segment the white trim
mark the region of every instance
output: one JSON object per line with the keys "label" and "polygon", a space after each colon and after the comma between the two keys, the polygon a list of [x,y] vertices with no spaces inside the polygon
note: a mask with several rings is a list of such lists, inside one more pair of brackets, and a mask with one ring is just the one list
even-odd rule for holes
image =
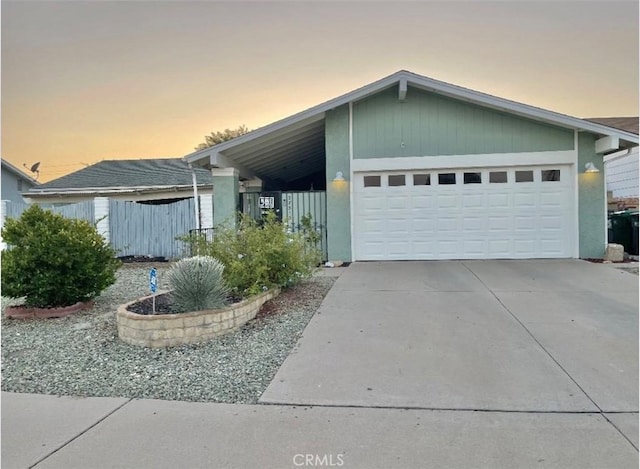
{"label": "white trim", "polygon": [[484,154],[470,155],[445,155],[421,157],[375,158],[353,160],[351,164],[352,172],[371,171],[416,170],[427,169],[493,167],[524,166],[558,164],[573,164],[575,160],[575,151],[570,150],[566,151],[535,152],[525,153]]}
{"label": "white trim", "polygon": [[[33,188],[23,193],[26,196],[42,196],[64,194],[70,194],[74,195],[79,194],[109,193],[157,191],[178,190],[191,189],[192,185],[167,185],[165,186],[137,186],[139,187],[125,186],[97,187],[67,188],[51,189],[39,189]],[[198,184],[198,188],[205,188],[213,186],[210,184]]]}
{"label": "white trim", "polygon": [[603,248],[603,258],[608,242],[608,208],[607,185],[606,170],[606,166],[603,161],[603,168],[601,172],[603,180],[604,202],[604,224],[605,236],[604,238],[605,242]]}
{"label": "white trim", "polygon": [[606,136],[595,141],[595,153],[600,154],[611,151],[618,150],[620,147],[619,141],[619,137],[615,136]]}
{"label": "white trim", "polygon": [[240,173],[238,169],[231,167],[227,167],[225,168],[211,168],[211,172],[212,176],[233,176],[238,177]]}
{"label": "white trim", "polygon": [[575,246],[574,257],[579,258],[580,239],[579,220],[579,168],[578,135],[578,131],[574,129],[574,162],[573,166],[574,180],[574,242]]}
{"label": "white trim", "polygon": [[602,158],[604,163],[608,163],[615,160],[631,154],[635,151],[637,154],[638,150],[638,147],[634,147],[606,155]]}
{"label": "white trim", "polygon": [[349,182],[348,180],[349,188],[350,221],[350,241],[351,262],[354,262],[356,258],[355,253],[355,224],[354,201],[354,170],[353,165],[354,161],[353,154],[354,156],[353,147],[353,103],[349,101]]}

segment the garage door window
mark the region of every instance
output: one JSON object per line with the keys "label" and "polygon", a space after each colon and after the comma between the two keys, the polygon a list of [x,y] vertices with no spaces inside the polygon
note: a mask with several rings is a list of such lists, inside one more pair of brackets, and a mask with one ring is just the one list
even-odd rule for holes
{"label": "garage door window", "polygon": [[553,170],[542,170],[541,175],[541,179],[543,182],[556,181],[560,181],[560,170],[556,169],[551,169]]}
{"label": "garage door window", "polygon": [[364,176],[364,187],[380,187],[381,185],[381,180],[380,176]]}
{"label": "garage door window", "polygon": [[464,184],[480,184],[482,181],[480,172],[465,172],[464,175]]}
{"label": "garage door window", "polygon": [[413,177],[413,185],[416,186],[430,185],[430,174],[414,174]]}
{"label": "garage door window", "polygon": [[532,170],[528,170],[526,171],[516,171],[516,183],[527,182],[533,182],[533,172]]}
{"label": "garage door window", "polygon": [[507,183],[507,172],[505,171],[494,171],[490,172],[490,183]]}
{"label": "garage door window", "polygon": [[405,184],[405,175],[389,175],[388,178],[388,185],[391,187],[404,186]]}
{"label": "garage door window", "polygon": [[456,184],[456,174],[454,173],[439,173],[438,176],[438,184],[441,185],[451,185]]}

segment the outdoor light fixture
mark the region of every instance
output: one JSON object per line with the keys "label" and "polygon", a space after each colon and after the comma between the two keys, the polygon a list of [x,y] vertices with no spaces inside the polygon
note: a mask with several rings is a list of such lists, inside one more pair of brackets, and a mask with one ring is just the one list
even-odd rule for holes
{"label": "outdoor light fixture", "polygon": [[345,181],[345,179],[343,173],[340,171],[338,171],[335,176],[333,180],[335,182],[341,182]]}
{"label": "outdoor light fixture", "polygon": [[593,162],[589,162],[585,164],[585,173],[598,173],[600,170],[595,166]]}

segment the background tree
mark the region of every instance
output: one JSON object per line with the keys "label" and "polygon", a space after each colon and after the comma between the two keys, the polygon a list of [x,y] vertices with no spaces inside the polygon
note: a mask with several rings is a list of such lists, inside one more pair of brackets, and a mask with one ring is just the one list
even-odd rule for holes
{"label": "background tree", "polygon": [[238,137],[247,133],[250,131],[245,125],[241,125],[235,129],[230,129],[228,128],[222,131],[217,131],[205,136],[205,142],[199,144],[194,150],[202,150],[218,144],[232,139]]}

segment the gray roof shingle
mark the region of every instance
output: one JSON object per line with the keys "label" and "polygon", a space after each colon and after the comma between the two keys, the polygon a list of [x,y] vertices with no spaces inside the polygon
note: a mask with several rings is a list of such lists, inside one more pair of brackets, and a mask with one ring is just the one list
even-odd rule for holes
{"label": "gray roof shingle", "polygon": [[639,133],[639,117],[596,117],[594,118],[589,118],[585,119],[585,120],[600,124],[619,129],[629,132],[637,134]]}
{"label": "gray roof shingle", "polygon": [[[38,186],[37,190],[54,190],[118,187],[125,188],[140,188],[160,186],[192,186],[192,171],[181,158],[168,158],[166,159],[112,160],[105,160]],[[208,170],[200,168],[194,168],[198,185],[212,185],[212,176]]]}

